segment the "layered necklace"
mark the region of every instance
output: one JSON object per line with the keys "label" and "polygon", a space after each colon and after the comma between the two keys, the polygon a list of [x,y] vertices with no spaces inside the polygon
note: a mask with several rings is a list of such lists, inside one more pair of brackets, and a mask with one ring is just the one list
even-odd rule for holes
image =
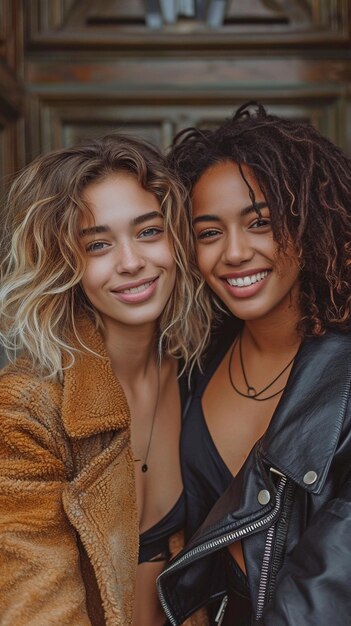
{"label": "layered necklace", "polygon": [[[268,400],[282,393],[285,388],[285,384],[279,391],[264,397],[259,397],[265,392],[272,387],[275,382],[286,372],[293,362],[296,356],[296,353],[294,356],[289,362],[271,382],[259,391],[256,390],[248,381],[245,369],[242,348],[242,335],[240,332],[234,343],[230,354],[228,368],[228,375],[231,386],[240,396],[259,402]],[[233,380],[232,373],[232,361],[235,348],[239,341],[239,360],[242,373],[247,389],[246,393],[238,389]]]}
{"label": "layered necklace", "polygon": [[144,473],[148,471],[148,464],[147,462],[149,454],[154,427],[158,406],[160,394],[160,369],[161,368],[157,367],[157,388],[156,399],[151,422],[151,427],[147,446],[145,454],[144,459],[138,458],[134,459],[135,462],[142,462],[141,471]]}

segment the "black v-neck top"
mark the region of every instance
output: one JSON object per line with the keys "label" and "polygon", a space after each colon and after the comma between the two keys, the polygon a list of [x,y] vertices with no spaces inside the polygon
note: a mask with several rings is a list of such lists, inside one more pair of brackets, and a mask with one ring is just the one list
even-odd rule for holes
{"label": "black v-neck top", "polygon": [[[169,548],[169,537],[180,530],[185,528],[185,517],[186,513],[185,496],[184,490],[181,495],[167,514],[153,526],[141,534],[139,538],[139,563],[158,561],[168,561],[170,557]],[[187,381],[187,377],[184,375],[179,378],[179,389],[181,405],[181,414],[183,418],[184,410],[188,395]]]}
{"label": "black v-neck top", "polygon": [[[197,376],[194,386],[192,396],[185,414],[181,439],[181,460],[187,511],[186,538],[190,539],[203,522],[218,499],[224,492],[234,478],[232,474],[217,450],[206,422],[202,406],[202,397],[208,384],[233,342],[240,328],[231,318],[216,335],[212,342],[211,351],[205,364],[203,374]],[[249,597],[248,583],[246,577],[235,563],[229,553],[225,550],[222,555],[222,564],[221,571],[216,571],[216,575],[223,576],[226,582],[229,601],[225,613],[223,624],[233,626],[249,626],[251,622],[251,607]],[[215,615],[219,606],[208,607],[211,614]]]}
{"label": "black v-neck top", "polygon": [[183,529],[185,524],[185,499],[183,491],[178,500],[167,514],[158,522],[152,527],[140,535],[139,563],[161,561],[168,561],[170,556],[169,551],[169,537],[179,530]]}
{"label": "black v-neck top", "polygon": [[227,488],[233,477],[229,469],[220,455],[210,434],[204,415],[202,405],[202,398],[207,385],[230,347],[236,333],[233,328],[226,334],[221,333],[207,360],[203,374],[199,375],[192,394],[192,398],[185,415],[181,439],[181,461],[185,493],[186,493],[187,511],[186,535],[188,540],[199,527],[217,500]]}

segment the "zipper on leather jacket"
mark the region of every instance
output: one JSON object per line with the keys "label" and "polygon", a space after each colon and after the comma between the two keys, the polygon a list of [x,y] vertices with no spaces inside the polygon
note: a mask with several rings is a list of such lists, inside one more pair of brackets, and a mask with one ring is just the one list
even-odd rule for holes
{"label": "zipper on leather jacket", "polygon": [[[276,530],[276,522],[268,529],[266,540],[262,562],[261,573],[259,585],[256,613],[256,619],[261,619],[265,603],[267,591],[272,554],[273,543]],[[277,500],[278,498],[280,503],[287,480],[286,476],[282,476],[277,487]]]}
{"label": "zipper on leather jacket", "polygon": [[296,489],[296,484],[288,480],[284,492],[284,500],[282,503],[281,513],[276,524],[273,553],[270,570],[268,586],[265,600],[265,604],[269,603],[272,599],[275,591],[277,576],[284,562],[285,554],[285,549],[289,526],[289,522],[294,501],[294,497]]}
{"label": "zipper on leather jacket", "polygon": [[215,618],[214,623],[218,625],[216,626],[221,626],[221,625],[223,621],[226,609],[228,602],[228,597],[226,594],[223,599],[220,606]]}
{"label": "zipper on leather jacket", "polygon": [[[277,489],[276,496],[276,501],[273,509],[265,516],[255,522],[253,522],[235,531],[230,532],[218,538],[206,542],[190,550],[177,560],[174,564],[170,564],[167,568],[167,574],[173,571],[177,571],[186,563],[198,558],[203,554],[210,550],[211,552],[216,549],[220,549],[245,537],[261,530],[272,523],[276,518],[280,510],[281,504],[281,498],[287,478],[279,472],[281,476]],[[177,626],[177,622],[174,616],[171,612],[168,606],[160,584],[163,574],[157,578],[157,585],[160,602],[168,620],[172,626]],[[265,584],[265,576],[264,579],[262,583]],[[224,612],[222,617],[223,620]]]}

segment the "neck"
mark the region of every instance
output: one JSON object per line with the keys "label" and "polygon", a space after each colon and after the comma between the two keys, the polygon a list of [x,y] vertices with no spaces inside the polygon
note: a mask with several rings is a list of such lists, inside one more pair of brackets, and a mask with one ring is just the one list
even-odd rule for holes
{"label": "neck", "polygon": [[301,342],[301,335],[297,329],[297,326],[300,319],[300,315],[297,309],[289,308],[283,312],[277,311],[266,318],[246,321],[243,330],[243,335],[254,347],[258,352],[268,354],[280,354],[283,352],[290,352],[296,350]]}
{"label": "neck", "polygon": [[124,326],[122,329],[111,324],[105,324],[104,333],[105,344],[112,364],[113,370],[120,380],[125,382],[128,386],[133,387],[137,380],[144,378],[152,363],[156,363],[158,358],[157,353],[156,325],[153,323],[148,325],[138,326]]}

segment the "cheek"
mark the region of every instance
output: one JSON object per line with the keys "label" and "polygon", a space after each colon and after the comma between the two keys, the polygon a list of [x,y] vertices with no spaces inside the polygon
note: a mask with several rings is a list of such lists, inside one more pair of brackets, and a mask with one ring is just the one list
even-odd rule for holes
{"label": "cheek", "polygon": [[300,273],[299,261],[295,251],[291,249],[285,254],[275,250],[274,255],[274,260],[277,274],[281,278],[286,277],[287,280],[295,281],[298,277]]}
{"label": "cheek", "polygon": [[81,284],[84,291],[88,291],[96,288],[100,284],[103,272],[102,271],[102,266],[88,260],[85,269],[84,273],[81,280]]}
{"label": "cheek", "polygon": [[208,275],[215,265],[215,261],[214,256],[210,249],[208,249],[204,246],[198,245],[200,246],[196,246],[196,257],[198,266],[200,271],[204,276]]}
{"label": "cheek", "polygon": [[85,272],[80,282],[82,288],[86,295],[89,293],[92,287],[90,278],[89,273]]}

